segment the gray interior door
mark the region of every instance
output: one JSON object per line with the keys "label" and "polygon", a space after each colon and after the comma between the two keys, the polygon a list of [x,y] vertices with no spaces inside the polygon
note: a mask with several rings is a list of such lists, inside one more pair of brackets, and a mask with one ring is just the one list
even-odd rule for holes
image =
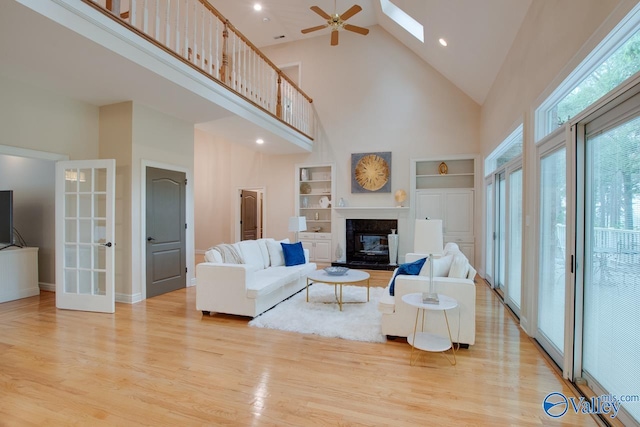
{"label": "gray interior door", "polygon": [[257,216],[258,208],[258,192],[247,190],[241,190],[241,240],[255,240],[259,238],[258,227],[258,220]]}
{"label": "gray interior door", "polygon": [[186,178],[184,173],[148,167],[146,171],[146,233],[147,238],[146,247],[146,294],[147,298],[186,287],[186,247],[185,196]]}

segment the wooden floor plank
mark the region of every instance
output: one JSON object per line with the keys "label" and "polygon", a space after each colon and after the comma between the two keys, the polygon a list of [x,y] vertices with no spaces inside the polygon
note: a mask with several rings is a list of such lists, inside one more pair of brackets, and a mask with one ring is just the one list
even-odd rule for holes
{"label": "wooden floor plank", "polygon": [[[116,304],[116,314],[100,314],[56,309],[53,292],[0,305],[0,426],[57,425],[257,425],[274,426],[331,425],[396,426],[441,425],[596,426],[591,417],[570,413],[555,421],[542,412],[542,399],[553,391],[574,395],[485,284],[477,283],[477,338],[475,346],[458,352],[458,364],[452,367],[440,354],[424,354],[418,366],[409,366],[410,347],[403,338],[382,344],[357,342],[249,327],[247,318],[225,315],[202,316],[195,308],[195,288],[184,289],[131,305]],[[372,272],[371,286],[386,286],[391,272]]]}

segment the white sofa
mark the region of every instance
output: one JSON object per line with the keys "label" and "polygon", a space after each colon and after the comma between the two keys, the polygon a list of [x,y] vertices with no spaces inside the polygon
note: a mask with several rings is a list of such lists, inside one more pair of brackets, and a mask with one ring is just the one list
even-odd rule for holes
{"label": "white sofa", "polygon": [[316,263],[309,263],[309,251],[304,249],[305,264],[285,267],[281,242],[289,243],[288,239],[277,241],[273,239],[261,239],[242,241],[231,245],[242,258],[242,264],[223,262],[222,255],[212,247],[205,255],[205,262],[196,266],[196,308],[206,314],[214,312],[255,317],[304,288],[306,284],[306,276],[316,269]]}
{"label": "white sofa", "polygon": [[[433,260],[434,266],[434,280],[436,292],[457,299],[458,307],[447,312],[453,342],[458,343],[465,347],[475,343],[475,307],[476,293],[474,279],[476,271],[469,263],[467,259],[455,243],[448,243],[442,256]],[[387,336],[406,337],[413,332],[416,319],[416,308],[408,305],[402,301],[402,296],[409,293],[422,292],[427,292],[429,288],[429,264],[428,259],[418,275],[398,275],[395,280],[394,291],[394,296],[390,295],[391,280],[379,302],[378,308],[382,313],[382,333]],[[447,329],[445,319],[441,311],[427,311],[425,317],[425,331],[447,336]],[[404,257],[407,263],[416,261],[427,256],[425,254],[409,253]],[[393,275],[397,274],[397,268]]]}

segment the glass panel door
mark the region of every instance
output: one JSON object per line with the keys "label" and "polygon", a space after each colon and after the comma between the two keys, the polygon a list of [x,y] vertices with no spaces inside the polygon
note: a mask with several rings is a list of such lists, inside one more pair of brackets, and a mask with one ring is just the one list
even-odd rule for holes
{"label": "glass panel door", "polygon": [[505,260],[506,236],[506,185],[505,172],[497,173],[495,183],[496,187],[495,228],[494,232],[495,236],[494,245],[494,284],[495,288],[502,293],[505,285]]}
{"label": "glass panel door", "polygon": [[58,308],[111,313],[115,311],[114,293],[113,259],[115,160],[82,161],[58,162],[56,166],[56,304]]}
{"label": "glass panel door", "polygon": [[[587,124],[585,171],[585,246],[582,357],[582,375],[596,394],[637,395],[640,382],[640,250],[640,118],[637,111],[634,115],[614,127],[590,134]],[[630,402],[624,401],[621,406],[624,415],[640,423],[640,401]]]}
{"label": "glass panel door", "polygon": [[543,156],[540,160],[540,201],[539,224],[539,243],[538,304],[537,338],[559,366],[563,366],[564,342],[565,307],[565,241],[566,217],[566,149],[563,147]]}
{"label": "glass panel door", "polygon": [[507,280],[506,297],[507,303],[516,314],[519,315],[521,303],[521,291],[522,285],[521,281],[522,263],[522,213],[523,199],[522,195],[523,175],[523,170],[520,168],[516,170],[508,172],[508,248]]}
{"label": "glass panel door", "polygon": [[493,221],[494,216],[493,211],[494,211],[493,198],[493,188],[492,177],[488,177],[486,182],[485,191],[486,202],[485,225],[486,234],[485,239],[485,279],[493,288],[493,244],[494,240]]}

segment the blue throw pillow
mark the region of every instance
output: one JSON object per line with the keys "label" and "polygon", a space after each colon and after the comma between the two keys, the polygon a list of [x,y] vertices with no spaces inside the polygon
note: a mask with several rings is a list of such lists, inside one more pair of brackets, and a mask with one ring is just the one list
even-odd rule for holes
{"label": "blue throw pillow", "polygon": [[391,296],[394,296],[394,292],[395,280],[398,275],[418,275],[420,272],[427,258],[422,258],[418,260],[411,263],[402,264],[398,267],[397,271],[392,280],[390,286],[389,292]]}
{"label": "blue throw pillow", "polygon": [[305,264],[305,258],[303,249],[301,241],[293,244],[281,243],[283,249],[283,253],[285,262],[285,266],[292,266],[296,265]]}

